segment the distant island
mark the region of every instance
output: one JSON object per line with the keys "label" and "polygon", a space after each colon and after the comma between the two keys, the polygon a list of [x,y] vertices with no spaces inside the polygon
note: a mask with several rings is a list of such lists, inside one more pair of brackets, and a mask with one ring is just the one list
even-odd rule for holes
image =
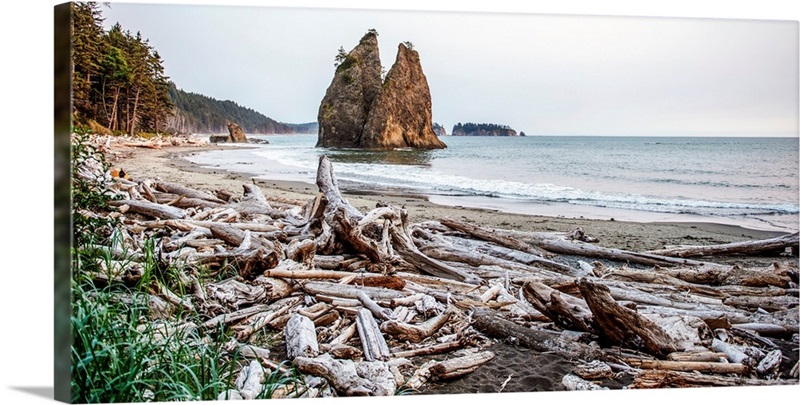
{"label": "distant island", "polygon": [[433,125],[433,131],[438,137],[447,136],[446,130],[444,126],[438,123],[434,122]]}
{"label": "distant island", "polygon": [[488,123],[482,123],[478,124],[474,123],[459,123],[453,126],[452,136],[519,136],[515,130],[508,126]]}

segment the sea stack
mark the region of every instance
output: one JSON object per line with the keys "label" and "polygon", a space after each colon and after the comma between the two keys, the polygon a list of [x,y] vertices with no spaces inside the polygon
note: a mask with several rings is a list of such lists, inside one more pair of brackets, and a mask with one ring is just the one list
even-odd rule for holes
{"label": "sea stack", "polygon": [[321,102],[318,114],[318,120],[319,126],[317,147],[361,148],[362,133],[372,104],[382,87],[381,73],[382,67],[380,59],[376,32],[371,31],[362,37],[358,45],[348,53],[344,59],[339,61],[334,77]]}
{"label": "sea stack", "polygon": [[432,104],[427,80],[422,70],[419,54],[407,43],[399,45],[395,63],[386,75],[385,81],[381,81],[381,69],[376,32],[370,30],[350,53],[341,57],[332,82],[321,103],[318,116],[319,126],[317,147],[380,149],[409,148],[426,149],[446,148],[445,144],[437,137],[432,128]]}
{"label": "sea stack", "polygon": [[240,126],[230,121],[227,126],[229,131],[228,142],[233,143],[247,143],[248,141],[247,137],[245,136],[244,132]]}

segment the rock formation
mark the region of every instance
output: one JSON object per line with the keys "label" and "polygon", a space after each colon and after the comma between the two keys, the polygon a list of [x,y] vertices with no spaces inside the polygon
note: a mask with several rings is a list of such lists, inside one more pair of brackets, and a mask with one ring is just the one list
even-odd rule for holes
{"label": "rock formation", "polygon": [[237,143],[247,143],[248,140],[243,131],[237,124],[231,122],[227,124],[229,132],[228,142]]}
{"label": "rock formation", "polygon": [[437,136],[441,137],[443,136],[447,136],[446,130],[444,126],[435,122],[433,124],[433,131]]}
{"label": "rock formation", "polygon": [[385,80],[381,82],[381,69],[376,32],[370,31],[361,40],[358,46],[345,56],[340,57],[335,76],[321,103],[318,116],[319,127],[317,147],[328,147],[382,149],[405,148],[435,149],[447,147],[433,132],[430,91],[420,63],[419,54],[404,43],[399,45],[395,63],[387,74]]}
{"label": "rock formation", "polygon": [[361,147],[362,132],[367,119],[370,107],[380,91],[382,86],[381,75],[382,66],[380,59],[376,32],[368,32],[354,49],[349,52],[344,59],[339,61],[334,77],[320,105],[318,116],[319,127],[317,147],[331,147],[354,148]]}

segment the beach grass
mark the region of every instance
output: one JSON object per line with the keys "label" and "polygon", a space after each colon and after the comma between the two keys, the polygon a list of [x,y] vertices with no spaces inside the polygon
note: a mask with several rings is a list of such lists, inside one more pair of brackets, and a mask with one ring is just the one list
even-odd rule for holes
{"label": "beach grass", "polygon": [[[73,173],[72,195],[73,207],[73,234],[71,292],[71,401],[79,403],[148,402],[157,401],[216,400],[220,394],[235,388],[237,373],[246,362],[239,352],[226,350],[225,344],[232,338],[232,331],[222,327],[201,334],[194,328],[180,327],[203,322],[199,313],[177,308],[165,319],[159,318],[150,307],[151,293],[163,285],[182,296],[187,292],[179,281],[179,273],[184,270],[177,264],[166,264],[159,260],[155,239],[145,239],[140,256],[134,260],[133,253],[122,249],[121,257],[113,257],[109,249],[96,249],[96,245],[123,246],[121,235],[112,217],[90,213],[108,212],[108,193],[103,179],[85,179]],[[89,159],[106,170],[109,166],[103,155],[86,143],[86,135],[73,138],[72,167],[78,168]],[[302,386],[303,376],[294,371],[287,373],[276,370],[267,375],[259,398],[270,398],[278,388],[288,384],[297,387]],[[121,270],[112,263],[121,263],[123,270],[135,262],[142,266],[141,277],[134,283],[113,282]]]}

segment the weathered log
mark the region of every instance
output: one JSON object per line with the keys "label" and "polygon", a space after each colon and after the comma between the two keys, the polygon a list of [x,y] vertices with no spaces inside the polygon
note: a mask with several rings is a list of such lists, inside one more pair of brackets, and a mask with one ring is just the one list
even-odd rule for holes
{"label": "weathered log", "polygon": [[302,283],[302,289],[311,294],[320,294],[330,296],[357,299],[358,291],[363,291],[366,295],[374,300],[389,300],[404,297],[410,294],[399,291],[385,288],[348,285],[344,284],[337,284],[313,281]]}
{"label": "weathered log", "polygon": [[307,239],[300,241],[294,241],[289,244],[286,249],[286,254],[288,258],[302,264],[309,269],[313,267],[316,248],[315,240],[311,239]]}
{"label": "weathered log", "polygon": [[598,246],[583,242],[566,240],[565,238],[546,234],[494,229],[495,233],[517,238],[552,253],[581,256],[591,258],[600,258],[624,262],[655,266],[678,266],[676,265],[718,267],[718,264],[708,262],[644,253],[634,252],[620,249]]}
{"label": "weathered log", "polygon": [[354,336],[357,330],[357,326],[356,323],[352,323],[340,333],[337,337],[330,341],[330,345],[344,344]]}
{"label": "weathered log", "polygon": [[435,363],[430,368],[431,376],[439,380],[445,380],[459,377],[471,373],[484,364],[491,360],[495,357],[494,353],[487,351],[483,351],[477,353],[469,354],[459,357],[449,359]]}
{"label": "weathered log", "polygon": [[666,388],[702,387],[717,386],[727,387],[748,386],[767,386],[778,385],[797,384],[797,381],[791,380],[767,380],[751,378],[735,377],[716,375],[709,375],[692,372],[686,372],[667,370],[643,370],[635,374],[633,383],[627,386],[628,388],[639,389]]}
{"label": "weathered log", "polygon": [[447,342],[408,350],[393,352],[391,356],[398,358],[421,356],[445,353],[464,347],[464,344],[460,341]]}
{"label": "weathered log", "polygon": [[590,360],[600,356],[600,352],[588,345],[568,340],[558,333],[536,327],[524,327],[496,316],[493,310],[482,308],[475,308],[472,313],[473,327],[488,336],[500,339],[506,339],[518,345],[539,351],[550,351],[569,358],[578,358]]}
{"label": "weathered log", "polygon": [[357,291],[357,298],[365,308],[371,311],[373,315],[381,319],[386,320],[390,320],[394,318],[390,310],[381,307],[373,300],[369,297],[362,291]]}
{"label": "weathered log", "polygon": [[186,212],[181,209],[162,204],[154,203],[143,200],[109,200],[108,204],[112,206],[119,207],[127,206],[128,211],[133,212],[155,218],[162,219],[182,219],[186,217]]}
{"label": "weathered log", "polygon": [[276,318],[284,314],[294,307],[287,302],[286,304],[281,306],[276,311],[261,314],[249,325],[243,329],[237,331],[235,336],[238,341],[245,341],[255,332],[263,328]]}
{"label": "weathered log", "polygon": [[265,288],[242,282],[236,279],[231,278],[217,283],[211,283],[206,285],[207,299],[211,299],[224,306],[233,310],[248,306],[255,304],[266,303],[271,297],[269,293]]}
{"label": "weathered log", "polygon": [[394,320],[389,320],[381,324],[380,330],[384,332],[392,335],[397,339],[403,341],[408,341],[413,343],[417,343],[432,335],[442,327],[450,318],[454,313],[454,308],[449,309],[423,323],[424,324],[414,325]]}
{"label": "weathered log", "polygon": [[544,268],[568,275],[575,276],[579,275],[574,268],[563,264],[552,261],[546,258],[548,254],[542,250],[532,245],[513,238],[498,233],[493,230],[480,227],[450,218],[442,218],[441,223],[451,228],[468,234],[474,237],[487,241],[492,242],[504,247],[529,254],[523,262],[529,265],[538,265]]}
{"label": "weathered log", "polygon": [[185,186],[177,183],[160,181],[156,184],[156,188],[164,192],[186,197],[205,200],[219,204],[225,204],[225,201],[220,199],[212,194],[191,188]]}
{"label": "weathered log", "polygon": [[796,296],[780,296],[764,297],[742,296],[727,297],[723,301],[724,304],[737,308],[748,310],[753,310],[762,309],[769,312],[773,312],[797,307],[800,303],[800,299]]}
{"label": "weathered log", "polygon": [[342,196],[339,189],[338,182],[334,173],[333,167],[328,156],[320,156],[317,172],[316,183],[321,193],[324,195],[327,205],[325,209],[326,215],[337,210],[341,207],[344,209],[348,217],[355,219],[359,221],[363,218],[363,214],[345,200]]}
{"label": "weathered log", "polygon": [[467,294],[477,291],[481,287],[474,285],[454,280],[421,274],[417,274],[399,271],[394,274],[403,279],[410,284],[411,283],[437,290],[437,291]]}
{"label": "weathered log", "polygon": [[253,315],[265,310],[269,306],[261,304],[263,305],[256,305],[230,313],[222,314],[212,318],[200,325],[200,329],[211,329],[222,324],[230,324]]}
{"label": "weathered log", "polygon": [[709,373],[726,374],[744,374],[749,371],[749,367],[743,364],[737,363],[706,362],[676,361],[626,358],[625,360],[630,366],[645,369],[653,369],[677,371],[696,371]]}
{"label": "weathered log", "polygon": [[590,381],[587,381],[575,375],[575,374],[570,373],[563,376],[561,382],[564,387],[567,391],[581,391],[604,390],[608,390],[608,387],[603,387],[597,384]]}
{"label": "weathered log", "polygon": [[297,357],[292,361],[298,370],[306,374],[316,375],[324,378],[329,381],[334,388],[340,395],[351,396],[386,396],[394,394],[397,387],[393,375],[384,362],[365,362],[355,363],[350,360],[335,359],[326,353],[315,358],[303,357]]}
{"label": "weathered log", "polygon": [[711,349],[720,353],[724,353],[728,361],[732,363],[738,363],[749,366],[755,366],[756,361],[752,358],[736,345],[730,344],[718,339],[713,339],[711,346]]}
{"label": "weathered log", "polygon": [[769,352],[759,363],[756,367],[756,372],[762,376],[766,376],[778,370],[782,360],[782,353],[780,349],[776,349]]}
{"label": "weathered log", "polygon": [[254,360],[247,365],[243,367],[235,382],[237,388],[240,394],[243,399],[254,399],[263,389],[261,382],[264,378],[265,374],[264,369],[258,361]]}
{"label": "weathered log", "polygon": [[319,350],[315,328],[313,322],[308,318],[299,314],[293,314],[290,318],[284,331],[287,357],[292,360],[298,357],[317,357]]}
{"label": "weathered log", "polygon": [[470,284],[482,284],[480,278],[450,266],[445,263],[430,257],[421,252],[413,242],[407,228],[407,211],[402,209],[400,215],[400,224],[392,227],[389,230],[394,247],[397,252],[404,260],[423,272],[439,277],[452,279]]}
{"label": "weathered log", "polygon": [[775,264],[765,269],[751,269],[734,266],[720,267],[722,266],[679,268],[666,269],[660,268],[655,268],[659,272],[692,283],[712,285],[712,286],[737,285],[755,287],[775,286],[784,288],[788,287],[791,280],[785,273],[785,270],[779,265]]}
{"label": "weathered log", "polygon": [[391,356],[385,340],[371,312],[367,308],[362,308],[357,312],[356,322],[357,328],[362,345],[364,356],[367,361],[372,361],[377,360],[382,361],[386,360]]}
{"label": "weathered log", "polygon": [[663,357],[672,352],[679,350],[679,346],[655,323],[631,310],[616,303],[612,297],[609,289],[604,285],[592,282],[583,277],[578,284],[582,295],[592,313],[596,327],[615,344],[626,345],[637,349],[642,348],[650,353]]}
{"label": "weathered log", "polygon": [[602,269],[596,276],[614,280],[635,282],[668,285],[674,286],[682,290],[688,290],[697,293],[713,297],[725,297],[727,294],[711,287],[687,282],[675,277],[655,271],[647,270],[637,270],[624,268],[616,269],[609,269],[599,266],[594,267]]}
{"label": "weathered log", "polygon": [[793,233],[773,238],[761,240],[738,242],[723,244],[703,246],[683,246],[672,248],[650,251],[650,253],[666,256],[683,257],[696,257],[720,255],[755,255],[788,248],[793,248],[796,252],[800,241],[799,233]]}
{"label": "weathered log", "polygon": [[597,360],[592,360],[594,361],[577,365],[573,371],[574,374],[583,379],[588,380],[596,380],[612,378],[614,374],[612,368],[604,362]]}
{"label": "weathered log", "polygon": [[684,362],[720,362],[722,358],[726,358],[725,357],[724,353],[720,353],[705,351],[699,352],[677,352],[671,353],[667,356],[667,360],[673,361]]}
{"label": "weathered log", "polygon": [[788,329],[788,328],[781,325],[761,323],[738,323],[731,326],[734,328],[742,329],[756,332],[764,336],[769,336],[782,337],[789,336],[793,333],[797,333],[797,330]]}
{"label": "weathered log", "polygon": [[363,356],[363,352],[356,348],[348,345],[340,344],[320,344],[320,350],[324,353],[329,353],[333,358],[342,359],[351,359],[351,360],[359,358]]}
{"label": "weathered log", "polygon": [[221,204],[203,199],[186,197],[186,196],[167,193],[157,193],[153,196],[155,201],[147,200],[156,203],[163,204],[183,209],[192,208],[204,209],[209,208],[216,208],[221,206]]}
{"label": "weathered log", "polygon": [[522,293],[526,300],[532,304],[538,311],[544,314],[554,322],[559,325],[567,329],[576,330],[592,333],[594,333],[592,313],[584,300],[567,294],[563,295],[558,291],[538,282],[526,282],[521,289]]}
{"label": "weathered log", "polygon": [[306,270],[280,266],[264,272],[264,276],[293,279],[330,279],[341,280],[349,277],[353,278],[346,284],[351,284],[359,286],[378,287],[382,287],[395,290],[402,290],[405,286],[405,282],[402,277],[394,276],[387,276],[379,274],[361,272],[356,274],[350,272],[331,270],[322,270],[314,269]]}

